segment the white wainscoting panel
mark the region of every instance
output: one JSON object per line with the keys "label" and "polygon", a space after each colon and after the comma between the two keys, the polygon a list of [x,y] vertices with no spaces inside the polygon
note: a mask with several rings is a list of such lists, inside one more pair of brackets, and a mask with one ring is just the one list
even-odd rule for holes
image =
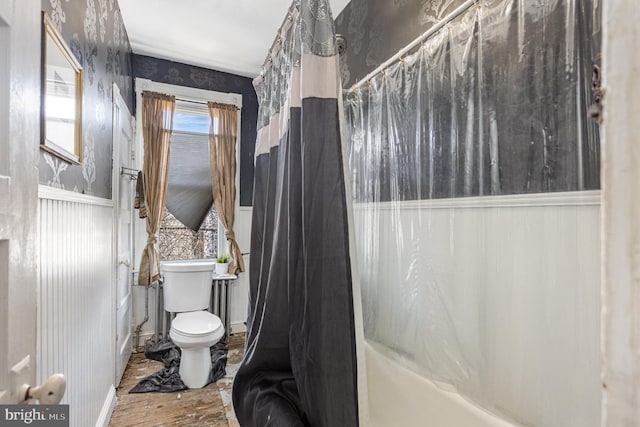
{"label": "white wainscoting panel", "polygon": [[[524,425],[552,427],[598,427],[600,420],[601,383],[600,378],[600,192],[572,194],[493,198],[483,203],[466,200],[409,202],[386,206],[356,206],[354,216],[360,235],[372,228],[380,231],[375,234],[375,262],[369,262],[362,272],[366,339],[381,344],[400,365],[419,374],[432,372],[454,358],[427,358],[439,338],[432,330],[455,331],[455,336],[445,335],[449,342],[456,342],[461,362],[474,375],[468,380],[455,385],[463,396]],[[395,388],[398,382],[375,381],[375,372],[369,384],[373,423],[384,413],[384,419],[403,406],[397,401],[405,391]],[[431,392],[425,387],[420,417],[434,420],[428,396]],[[433,425],[470,427],[483,424],[450,422],[437,422]],[[446,318],[436,317],[443,312],[446,307]],[[366,284],[369,277],[377,287]],[[377,355],[377,351],[368,351],[368,356]],[[378,426],[405,425],[383,423]]]}
{"label": "white wainscoting panel", "polygon": [[40,383],[54,373],[64,373],[67,378],[67,389],[62,403],[70,404],[70,425],[80,427],[93,426],[102,418],[108,418],[103,409],[113,387],[115,364],[113,269],[112,250],[113,205],[111,201],[54,189],[40,187],[39,214],[40,258],[40,278],[38,299],[37,364],[37,378]]}

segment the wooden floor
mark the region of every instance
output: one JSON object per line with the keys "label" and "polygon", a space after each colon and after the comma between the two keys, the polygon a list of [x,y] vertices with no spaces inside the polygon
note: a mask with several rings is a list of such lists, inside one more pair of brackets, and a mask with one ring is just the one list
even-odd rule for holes
{"label": "wooden floor", "polygon": [[244,348],[244,334],[237,334],[230,337],[227,370],[227,375],[216,383],[200,389],[169,393],[149,393],[129,394],[128,391],[132,388],[143,378],[159,370],[163,367],[161,362],[146,359],[142,353],[133,355],[124,373],[122,381],[116,391],[117,403],[108,426],[114,427],[153,426],[182,426],[199,427],[203,426],[218,427],[238,427],[231,401],[231,393],[233,378],[241,360]]}

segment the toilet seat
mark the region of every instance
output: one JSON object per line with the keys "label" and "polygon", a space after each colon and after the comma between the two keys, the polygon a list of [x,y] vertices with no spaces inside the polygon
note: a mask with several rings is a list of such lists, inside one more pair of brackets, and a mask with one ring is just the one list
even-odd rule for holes
{"label": "toilet seat", "polygon": [[172,321],[171,326],[172,332],[176,335],[187,337],[203,337],[219,331],[223,326],[221,320],[213,314],[206,311],[197,311],[193,312],[178,313]]}
{"label": "toilet seat", "polygon": [[216,316],[206,311],[195,311],[178,313],[172,321],[169,336],[175,345],[181,349],[181,357],[179,371],[180,378],[188,388],[200,388],[206,385],[210,374],[212,364],[211,360],[210,347],[218,343],[225,333],[221,320]]}

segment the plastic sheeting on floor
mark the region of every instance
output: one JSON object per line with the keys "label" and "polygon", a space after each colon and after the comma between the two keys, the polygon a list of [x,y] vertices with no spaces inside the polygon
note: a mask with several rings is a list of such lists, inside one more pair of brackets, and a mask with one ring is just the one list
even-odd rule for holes
{"label": "plastic sheeting on floor", "polygon": [[[149,376],[143,379],[133,388],[128,393],[162,392],[173,392],[188,389],[182,381],[179,375],[180,354],[180,349],[174,345],[171,341],[164,341],[154,345],[148,346],[145,350],[145,356],[149,359],[160,361],[164,364],[164,368]],[[212,362],[212,366],[207,384],[215,382],[225,376],[225,370],[227,359],[227,342],[221,341],[210,348]]]}

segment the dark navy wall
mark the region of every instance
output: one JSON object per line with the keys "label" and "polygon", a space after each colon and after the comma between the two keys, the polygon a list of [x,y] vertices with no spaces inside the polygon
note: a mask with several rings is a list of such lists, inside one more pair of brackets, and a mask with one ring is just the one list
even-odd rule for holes
{"label": "dark navy wall", "polygon": [[139,55],[133,55],[133,72],[134,78],[140,77],[158,82],[228,93],[238,93],[242,95],[240,161],[240,179],[239,198],[241,206],[251,206],[253,194],[254,162],[254,151],[256,136],[257,112],[258,108],[257,97],[250,78],[151,57]]}
{"label": "dark navy wall", "polygon": [[39,180],[41,184],[105,198],[111,198],[112,138],[112,83],[116,83],[129,108],[132,108],[131,50],[128,38],[116,0],[42,0],[42,9],[48,13],[84,69],[83,94],[83,121],[82,125],[83,147],[83,165],[72,165],[46,152],[41,152],[39,167]]}

